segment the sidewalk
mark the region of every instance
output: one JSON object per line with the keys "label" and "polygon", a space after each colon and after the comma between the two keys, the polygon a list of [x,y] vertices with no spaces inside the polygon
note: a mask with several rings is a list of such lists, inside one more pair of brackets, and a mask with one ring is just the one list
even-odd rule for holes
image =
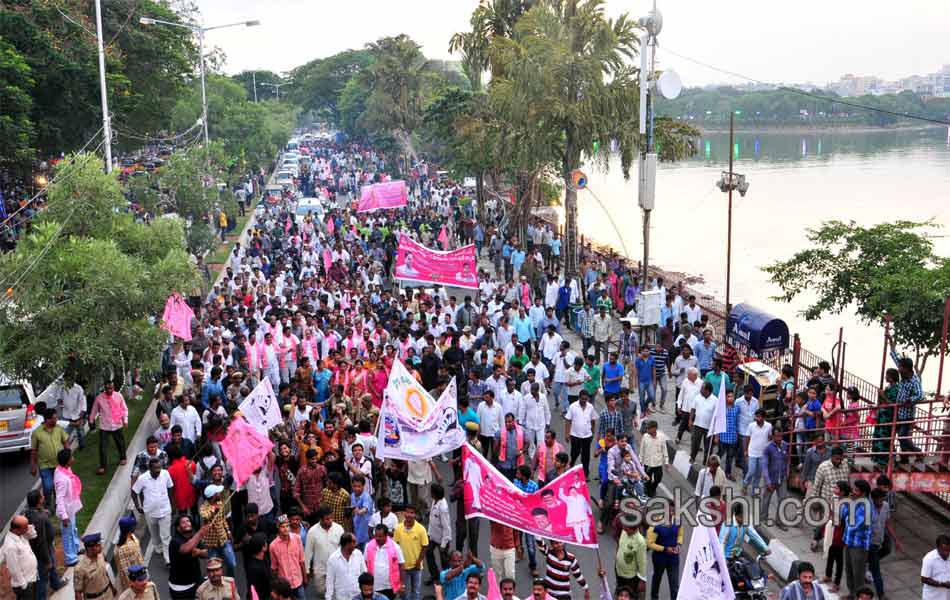
{"label": "sidewalk", "polygon": [[[889,600],[918,600],[921,596],[920,567],[923,556],[934,548],[935,536],[947,530],[947,526],[932,513],[905,494],[898,494],[899,507],[892,519],[893,528],[900,538],[903,551],[893,553],[881,562],[885,593]],[[826,560],[823,553],[811,551],[812,528],[804,526],[790,526],[787,531],[756,524],[756,529],[769,544],[771,555],[767,558],[769,566],[782,581],[786,580],[794,561],[806,561],[815,566],[817,579],[824,577]],[[669,448],[675,470],[694,485],[701,466],[699,456],[695,465],[689,465],[689,434],[684,435],[681,445],[675,443],[677,427],[672,424],[675,410],[675,387],[671,379],[664,411],[652,413],[649,418],[657,421],[658,427],[670,439]],[[568,329],[562,323],[561,336],[571,344],[572,350],[579,351],[582,342],[577,333]],[[736,482],[726,481],[734,496],[741,496],[741,471],[735,469]],[[483,255],[479,267],[493,273],[493,265]],[[824,587],[827,600],[836,600],[840,596]],[[631,389],[631,401],[638,403],[636,389]],[[790,491],[789,496],[802,496],[799,492]],[[620,331],[620,322],[615,318],[616,331]],[[746,548],[750,555],[755,556],[754,549]],[[598,413],[602,408],[602,403],[597,402]],[[844,576],[840,584],[846,589]]]}

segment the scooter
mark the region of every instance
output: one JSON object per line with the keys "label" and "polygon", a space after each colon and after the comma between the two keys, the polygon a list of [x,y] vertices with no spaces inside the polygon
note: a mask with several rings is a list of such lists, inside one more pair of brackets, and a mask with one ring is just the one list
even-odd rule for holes
{"label": "scooter", "polygon": [[752,560],[742,556],[728,559],[728,570],[736,600],[767,600],[767,593],[768,575],[760,563],[765,556],[761,554]]}

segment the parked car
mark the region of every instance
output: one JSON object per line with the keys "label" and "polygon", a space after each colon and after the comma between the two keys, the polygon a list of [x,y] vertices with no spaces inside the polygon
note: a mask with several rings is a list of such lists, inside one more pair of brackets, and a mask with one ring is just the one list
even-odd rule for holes
{"label": "parked car", "polygon": [[31,446],[31,436],[33,431],[41,426],[42,418],[36,414],[34,393],[31,384],[20,381],[12,381],[0,376],[0,454],[21,451],[29,450]]}

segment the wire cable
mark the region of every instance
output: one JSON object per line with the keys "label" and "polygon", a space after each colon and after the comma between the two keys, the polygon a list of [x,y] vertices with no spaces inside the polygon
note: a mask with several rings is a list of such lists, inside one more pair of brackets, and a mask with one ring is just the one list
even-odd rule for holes
{"label": "wire cable", "polygon": [[[80,204],[78,200],[60,225],[56,232],[45,245],[41,251],[27,267],[21,271],[19,275],[13,283],[8,285],[6,282],[0,284],[0,288],[7,289],[13,289],[35,268],[51,249],[56,240],[58,240],[64,229],[78,208]],[[7,281],[11,280],[8,277]]]}
{"label": "wire cable", "polygon": [[[64,174],[60,173],[47,182],[48,183],[15,211],[7,216],[7,218],[0,222],[0,226],[6,225],[17,214],[26,208],[41,195],[46,192],[53,183],[68,178],[70,174]],[[97,138],[104,128],[100,126],[99,130],[73,155],[77,156],[85,151],[88,146]],[[104,142],[104,139],[92,152],[98,152]],[[69,164],[75,161],[74,157]]]}
{"label": "wire cable", "polygon": [[862,104],[837,97],[821,95],[795,88],[761,80],[715,66],[697,59],[678,53],[666,47],[656,46],[661,50],[677,57],[718,72],[759,84],[773,87],[777,90],[792,93],[813,99],[839,104],[862,110],[870,111],[902,118],[932,123],[950,127],[950,121],[942,120],[915,114],[898,112]]}
{"label": "wire cable", "polygon": [[54,6],[61,16],[69,22],[78,27],[94,38],[98,38],[96,34],[88,29],[82,24],[71,17],[62,10],[57,6]]}

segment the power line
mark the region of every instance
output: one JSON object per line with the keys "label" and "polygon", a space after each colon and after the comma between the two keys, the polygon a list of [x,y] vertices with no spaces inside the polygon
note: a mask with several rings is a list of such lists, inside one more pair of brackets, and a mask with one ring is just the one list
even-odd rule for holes
{"label": "power line", "polygon": [[678,53],[665,47],[658,46],[659,49],[672,55],[712,70],[752,82],[773,87],[780,91],[789,92],[813,99],[839,104],[850,107],[908,119],[932,123],[946,126],[950,126],[950,122],[925,116],[888,110],[883,108],[866,105],[851,101],[844,100],[839,97],[826,96],[809,92],[799,89],[768,82],[715,66],[697,59]]}
{"label": "power line", "polygon": [[0,286],[5,289],[11,289],[16,287],[39,263],[48,253],[57,239],[59,238],[68,222],[81,204],[77,201],[61,224],[55,234],[50,239],[34,260],[23,270],[12,284],[7,285],[6,282]]}
{"label": "power line", "polygon": [[[58,174],[48,181],[46,185],[35,194],[14,212],[9,214],[6,219],[0,222],[0,226],[6,225],[17,214],[26,208],[41,195],[46,192],[53,183],[58,181],[61,182],[70,177],[73,172],[67,173],[62,173]],[[97,138],[102,131],[102,126],[74,155],[74,158],[67,164],[72,164],[77,156],[84,152],[89,145]],[[93,153],[97,152],[104,142],[103,139],[93,151]],[[65,163],[61,168],[67,166]]]}
{"label": "power line", "polygon": [[57,6],[54,6],[61,16],[69,22],[85,31],[88,34],[94,38],[97,38],[96,34],[92,32],[79,22],[75,20],[63,11]]}

